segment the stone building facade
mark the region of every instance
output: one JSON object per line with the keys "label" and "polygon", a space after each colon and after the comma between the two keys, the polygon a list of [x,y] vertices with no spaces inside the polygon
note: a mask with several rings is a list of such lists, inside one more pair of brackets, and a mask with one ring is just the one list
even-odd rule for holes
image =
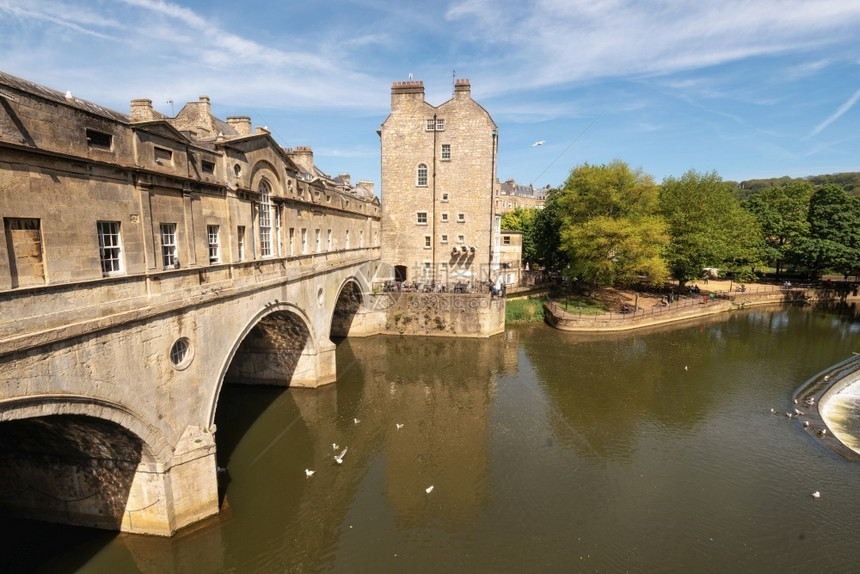
{"label": "stone building facade", "polygon": [[502,214],[512,211],[518,208],[524,209],[529,208],[535,208],[542,209],[545,203],[546,196],[550,188],[549,186],[542,188],[534,188],[533,185],[518,184],[515,180],[509,179],[497,186],[495,194],[494,206],[497,213]]}
{"label": "stone building facade", "polygon": [[351,185],[348,175],[329,177],[314,166],[310,147],[282,148],[263,127],[252,128],[250,118],[243,116],[220,119],[213,116],[208,96],[186,105],[173,119],[154,110],[149,99],[132,100],[129,116],[43,86],[0,72],[0,209],[4,238],[0,243],[0,291],[86,281],[108,281],[117,276],[164,273],[193,267],[209,273],[228,273],[228,264],[379,245],[381,207],[370,183]]}
{"label": "stone building facade", "polygon": [[497,127],[488,112],[471,98],[469,79],[460,79],[455,82],[453,98],[437,107],[425,102],[423,81],[394,82],[391,91],[391,112],[381,126],[382,242],[381,247],[382,263],[392,265],[391,278],[405,282],[470,283],[493,280],[498,269],[498,220],[493,203],[498,137]]}

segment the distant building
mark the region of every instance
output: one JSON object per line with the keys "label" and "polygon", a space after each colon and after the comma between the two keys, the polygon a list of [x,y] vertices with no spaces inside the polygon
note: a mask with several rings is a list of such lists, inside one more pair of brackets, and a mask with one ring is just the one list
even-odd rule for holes
{"label": "distant building", "polygon": [[520,283],[521,279],[522,237],[522,232],[506,230],[501,230],[500,252],[498,277],[501,283],[508,285],[516,285]]}
{"label": "distant building", "polygon": [[425,103],[423,81],[394,82],[391,91],[391,112],[380,129],[381,146],[382,240],[381,249],[382,263],[392,265],[392,278],[403,281],[472,282],[494,280],[499,266],[499,218],[494,210],[493,191],[496,180],[497,126],[487,111],[471,98],[469,79],[460,79],[455,82],[453,98],[437,107]]}
{"label": "distant building", "polygon": [[518,184],[512,178],[497,186],[495,197],[494,205],[496,213],[503,214],[517,208],[543,208],[547,194],[550,189],[549,185],[543,188],[534,188],[532,185]]}

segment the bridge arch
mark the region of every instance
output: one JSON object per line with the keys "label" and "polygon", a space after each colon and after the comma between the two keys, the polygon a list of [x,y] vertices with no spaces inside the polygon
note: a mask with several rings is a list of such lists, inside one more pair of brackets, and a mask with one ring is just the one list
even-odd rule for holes
{"label": "bridge arch", "polygon": [[[111,402],[74,395],[42,395],[2,401],[0,420],[0,508],[4,514],[56,522],[143,533],[167,535],[175,531],[177,517],[184,513],[183,502],[175,500],[169,474],[173,481],[181,480],[182,471],[173,474],[173,451],[163,436],[128,408]],[[207,515],[217,511],[216,507],[205,511]],[[190,479],[200,484],[199,476]]]}
{"label": "bridge arch", "polygon": [[0,423],[45,417],[70,415],[111,422],[140,439],[142,448],[141,453],[144,462],[164,465],[168,463],[173,453],[168,442],[159,430],[144,422],[142,418],[126,406],[96,398],[77,395],[65,395],[53,394],[21,397],[0,401]]}
{"label": "bridge arch", "polygon": [[253,316],[235,338],[230,350],[222,365],[213,397],[210,402],[209,425],[214,424],[216,410],[221,391],[225,383],[261,384],[283,386],[317,386],[321,373],[320,356],[330,349],[324,348],[323,341],[328,341],[327,336],[321,339],[314,329],[312,322],[303,310],[291,303],[277,301],[269,304]]}

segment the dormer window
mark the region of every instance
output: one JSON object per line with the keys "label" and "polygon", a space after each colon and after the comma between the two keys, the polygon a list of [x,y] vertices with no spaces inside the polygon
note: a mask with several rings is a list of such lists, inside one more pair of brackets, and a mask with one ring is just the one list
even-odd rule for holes
{"label": "dormer window", "polygon": [[156,147],[154,149],[154,158],[156,163],[161,164],[172,164],[172,151],[164,148]]}
{"label": "dormer window", "polygon": [[90,147],[108,150],[110,150],[112,146],[112,135],[105,133],[89,129],[87,129],[86,132],[87,145]]}

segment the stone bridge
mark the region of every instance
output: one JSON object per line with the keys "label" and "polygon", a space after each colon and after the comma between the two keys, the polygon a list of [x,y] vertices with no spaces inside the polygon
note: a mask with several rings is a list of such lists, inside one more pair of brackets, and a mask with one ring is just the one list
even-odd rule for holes
{"label": "stone bridge", "polygon": [[227,265],[204,269],[186,269],[21,290],[0,292],[0,446],[0,506],[6,514],[141,533],[168,535],[188,524],[219,512],[214,419],[224,383],[247,383],[314,387],[336,380],[334,337],[367,335],[383,330],[385,313],[366,309],[365,297],[378,266],[378,246]]}

